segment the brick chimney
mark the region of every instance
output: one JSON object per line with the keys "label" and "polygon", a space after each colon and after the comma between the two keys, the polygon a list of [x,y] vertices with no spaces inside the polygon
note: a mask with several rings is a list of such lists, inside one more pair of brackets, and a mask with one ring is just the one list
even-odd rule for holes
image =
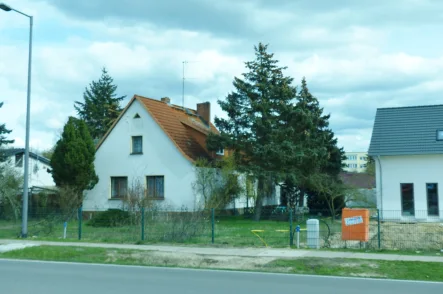
{"label": "brick chimney", "polygon": [[164,97],[160,99],[162,100],[161,101],[167,104],[170,104],[170,98],[168,97]]}
{"label": "brick chimney", "polygon": [[210,102],[203,102],[205,103],[201,103],[197,104],[197,114],[201,116],[206,123],[209,124],[210,122],[210,114],[211,116],[210,109]]}

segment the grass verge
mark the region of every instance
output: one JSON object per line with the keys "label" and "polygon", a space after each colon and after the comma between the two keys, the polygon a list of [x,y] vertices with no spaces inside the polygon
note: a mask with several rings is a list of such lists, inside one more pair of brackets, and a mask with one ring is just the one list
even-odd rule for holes
{"label": "grass verge", "polygon": [[191,268],[235,270],[302,274],[361,277],[432,281],[443,281],[442,263],[395,261],[366,260],[358,259],[318,258],[278,259],[266,257],[242,257],[214,256],[166,252],[96,248],[40,246],[0,253],[0,258],[24,259],[33,260],[58,261],[128,265],[153,266],[161,266]]}

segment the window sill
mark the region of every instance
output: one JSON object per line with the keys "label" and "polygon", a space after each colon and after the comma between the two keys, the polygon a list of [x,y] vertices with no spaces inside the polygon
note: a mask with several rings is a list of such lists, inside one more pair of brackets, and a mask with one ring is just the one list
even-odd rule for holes
{"label": "window sill", "polygon": [[165,198],[163,197],[147,197],[148,200],[165,200]]}
{"label": "window sill", "polygon": [[143,155],[143,152],[138,152],[136,153],[130,153],[130,155]]}
{"label": "window sill", "polygon": [[116,197],[112,198],[107,199],[110,201],[124,200],[124,197]]}

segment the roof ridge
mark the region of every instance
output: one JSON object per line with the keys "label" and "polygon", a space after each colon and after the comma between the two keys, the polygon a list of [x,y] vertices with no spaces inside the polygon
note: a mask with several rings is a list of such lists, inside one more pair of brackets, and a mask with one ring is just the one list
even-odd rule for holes
{"label": "roof ridge", "polygon": [[435,107],[439,107],[443,106],[443,104],[432,104],[428,105],[421,105],[409,106],[405,106],[387,107],[383,107],[377,108],[377,110],[392,109],[399,109],[416,108],[420,108]]}
{"label": "roof ridge", "polygon": [[[135,96],[142,99],[146,99],[159,103],[164,103],[163,101],[153,98],[143,96],[136,94],[135,95]],[[182,110],[186,109],[194,111],[196,111],[196,109],[188,108],[190,107],[185,107],[175,104],[171,104],[173,103],[169,104],[169,106],[173,106],[175,108],[184,109]]]}

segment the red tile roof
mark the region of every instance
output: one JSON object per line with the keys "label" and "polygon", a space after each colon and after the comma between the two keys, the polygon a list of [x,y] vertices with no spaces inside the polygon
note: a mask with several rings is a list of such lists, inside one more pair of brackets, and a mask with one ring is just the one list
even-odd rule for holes
{"label": "red tile roof", "polygon": [[135,95],[128,104],[97,146],[97,151],[101,145],[132,103],[136,100],[140,102],[151,116],[162,129],[181,153],[189,160],[193,162],[201,157],[209,159],[214,157],[215,153],[207,150],[205,141],[207,136],[210,132],[218,133],[218,131],[212,123],[206,124],[195,110],[179,106],[166,103],[162,101]]}

